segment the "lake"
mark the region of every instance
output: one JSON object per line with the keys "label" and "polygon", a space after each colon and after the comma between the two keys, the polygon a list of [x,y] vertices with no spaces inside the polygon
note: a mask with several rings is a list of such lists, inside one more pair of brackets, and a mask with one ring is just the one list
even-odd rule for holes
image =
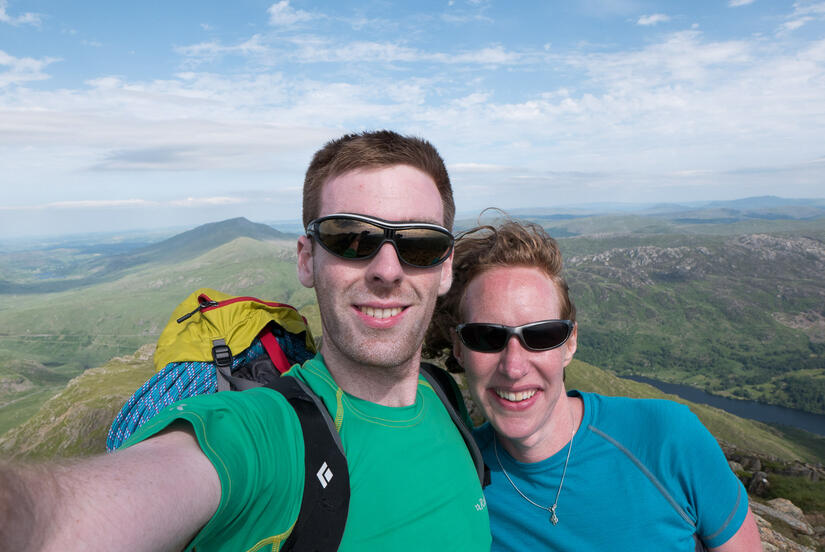
{"label": "lake", "polygon": [[825,437],[825,415],[809,413],[799,410],[778,406],[764,404],[755,401],[731,399],[710,394],[700,389],[685,385],[663,382],[653,379],[640,376],[622,376],[626,379],[649,384],[664,392],[676,395],[692,402],[709,405],[726,411],[743,418],[755,420],[767,423],[789,426],[805,430]]}

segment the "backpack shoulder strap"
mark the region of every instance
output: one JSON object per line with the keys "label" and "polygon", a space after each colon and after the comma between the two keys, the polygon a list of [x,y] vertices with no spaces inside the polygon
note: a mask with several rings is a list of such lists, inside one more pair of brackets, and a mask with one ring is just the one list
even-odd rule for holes
{"label": "backpack shoulder strap", "polygon": [[283,376],[266,385],[283,394],[294,408],[301,424],[305,449],[305,476],[303,497],[298,517],[288,538],[280,549],[283,552],[298,551],[324,552],[337,550],[346,524],[350,494],[348,467],[340,437],[326,408],[319,399],[303,382],[292,376]]}
{"label": "backpack shoulder strap", "polygon": [[466,414],[466,408],[457,385],[447,371],[429,363],[421,362],[421,372],[433,388],[447,410],[451,418],[461,434],[470,453],[477,471],[481,485],[485,487],[490,484],[490,470],[483,460],[482,455],[464,419],[459,413],[460,410]]}

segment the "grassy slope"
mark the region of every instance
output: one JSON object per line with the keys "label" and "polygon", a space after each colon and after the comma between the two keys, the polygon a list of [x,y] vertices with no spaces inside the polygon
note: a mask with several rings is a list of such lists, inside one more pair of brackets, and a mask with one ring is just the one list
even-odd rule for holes
{"label": "grassy slope", "polygon": [[106,439],[110,425],[123,404],[136,389],[154,373],[151,358],[153,346],[147,346],[130,356],[113,359],[100,367],[88,370],[73,380],[62,390],[43,404],[37,413],[21,425],[9,431],[0,438],[0,456],[10,458],[47,459],[90,455],[104,452]]}
{"label": "grassy slope", "polygon": [[[306,311],[313,330],[321,333],[313,293],[299,285],[295,271],[294,242],[263,242],[245,238],[240,238],[194,259],[178,264],[152,264],[133,271],[119,280],[67,292],[21,296],[4,296],[0,306],[0,326],[6,335],[0,335],[0,380],[21,376],[35,384],[53,387],[63,384],[86,369],[97,366],[116,356],[129,354],[145,343],[154,342],[177,304],[197,288],[210,287],[232,294],[256,296],[288,303]],[[0,392],[0,432],[23,419],[49,392],[31,396],[30,390]]]}

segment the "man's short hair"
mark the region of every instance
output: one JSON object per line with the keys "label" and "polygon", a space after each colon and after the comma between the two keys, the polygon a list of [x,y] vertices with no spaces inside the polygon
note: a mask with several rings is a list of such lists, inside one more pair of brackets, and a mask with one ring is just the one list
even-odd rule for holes
{"label": "man's short hair", "polygon": [[[439,297],[432,322],[427,333],[424,350],[425,356],[436,357],[452,346],[452,330],[463,321],[463,300],[467,287],[473,279],[490,270],[503,267],[519,267],[534,268],[544,273],[557,287],[560,298],[560,319],[576,320],[575,306],[569,294],[569,288],[562,274],[563,265],[561,253],[555,240],[540,226],[533,223],[507,220],[495,226],[482,225],[463,232],[458,238],[454,248],[453,271],[453,283],[446,295]],[[448,359],[448,367],[453,371],[461,371],[453,359]]]}
{"label": "man's short hair", "polygon": [[382,130],[347,135],[329,142],[315,154],[307,170],[303,190],[303,223],[305,228],[313,220],[320,216],[321,191],[325,183],[330,179],[356,169],[382,168],[397,165],[407,165],[420,170],[432,178],[441,197],[443,205],[443,225],[448,229],[452,229],[455,213],[455,207],[451,185],[444,161],[432,144],[420,138],[409,136],[403,136],[393,131]]}

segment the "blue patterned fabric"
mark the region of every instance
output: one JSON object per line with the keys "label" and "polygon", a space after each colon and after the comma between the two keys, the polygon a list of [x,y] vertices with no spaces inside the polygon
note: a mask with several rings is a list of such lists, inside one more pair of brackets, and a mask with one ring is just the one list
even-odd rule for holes
{"label": "blue patterned fabric", "polygon": [[[138,428],[168,406],[176,402],[193,396],[217,392],[217,372],[213,362],[175,362],[168,364],[140,387],[126,402],[115,419],[108,434],[106,446],[109,452],[116,450]],[[306,347],[303,336],[290,333],[278,326],[272,331],[291,364],[301,364],[314,356]],[[232,373],[240,367],[257,359],[268,356],[260,340],[256,338],[249,348],[237,355],[233,355]]]}

